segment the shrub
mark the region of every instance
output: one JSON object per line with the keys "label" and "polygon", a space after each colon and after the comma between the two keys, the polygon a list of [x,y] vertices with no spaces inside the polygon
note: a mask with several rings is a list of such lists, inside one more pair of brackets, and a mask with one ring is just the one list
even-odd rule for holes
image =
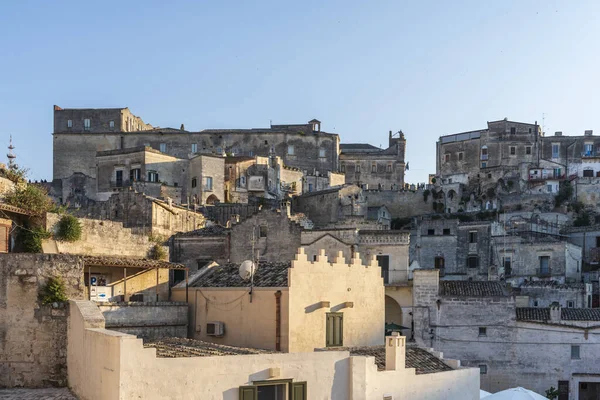
{"label": "shrub", "polygon": [[431,183],[434,184],[438,181],[437,180],[435,177],[431,179]]}
{"label": "shrub", "polygon": [[167,256],[167,252],[165,250],[161,245],[157,244],[156,244],[151,248],[150,252],[149,257],[154,260],[165,260]]}
{"label": "shrub", "polygon": [[160,244],[161,244],[165,243],[167,239],[166,238],[165,236],[158,234],[152,234],[152,233],[148,236],[148,240],[153,243]]}
{"label": "shrub", "polygon": [[573,189],[570,182],[566,180],[562,182],[561,182],[559,190],[555,197],[555,206],[557,207],[561,206],[564,202],[569,201],[573,194]]}
{"label": "shrub", "polygon": [[50,238],[51,234],[40,227],[34,228],[23,227],[19,231],[17,242],[21,245],[24,252],[31,253],[42,253],[42,239],[46,239]]}
{"label": "shrub", "polygon": [[65,285],[62,279],[57,277],[58,278],[50,278],[46,284],[41,289],[39,293],[39,299],[43,305],[59,302],[65,302],[69,300],[66,294]]}
{"label": "shrub", "polygon": [[590,224],[590,217],[588,213],[586,212],[581,212],[573,222],[574,227],[578,227],[589,226]]}
{"label": "shrub", "polygon": [[46,190],[41,187],[34,185],[29,184],[18,186],[11,192],[5,196],[5,202],[10,205],[18,207],[29,211],[38,216],[42,215],[49,211],[53,206],[53,202],[47,194]]}
{"label": "shrub", "polygon": [[550,400],[554,400],[558,398],[559,394],[559,391],[555,388],[552,385],[549,389],[545,391],[546,398]]}
{"label": "shrub", "polygon": [[60,240],[70,242],[74,242],[80,239],[82,234],[82,228],[80,223],[78,219],[71,215],[64,215],[60,220],[58,224],[57,238]]}
{"label": "shrub", "polygon": [[431,193],[429,189],[426,189],[423,193],[424,202],[427,202],[428,198],[430,194]]}

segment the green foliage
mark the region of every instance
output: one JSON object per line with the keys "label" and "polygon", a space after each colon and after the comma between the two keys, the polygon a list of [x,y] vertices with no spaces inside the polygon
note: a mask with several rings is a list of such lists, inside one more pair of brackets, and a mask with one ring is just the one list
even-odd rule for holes
{"label": "green foliage", "polygon": [[20,229],[18,235],[17,239],[17,243],[21,246],[22,250],[27,253],[42,253],[42,240],[50,238],[51,234],[40,227],[32,228],[25,227]]}
{"label": "green foliage", "polygon": [[493,211],[484,211],[477,213],[476,218],[479,220],[492,220],[496,218],[497,213],[494,209]]}
{"label": "green foliage", "polygon": [[5,196],[5,202],[10,205],[22,208],[38,216],[44,215],[47,212],[53,207],[53,203],[48,195],[46,190],[42,187],[30,184],[26,184],[22,185],[17,185],[14,190]]}
{"label": "green foliage", "polygon": [[512,180],[508,180],[507,183],[508,188],[511,189],[514,185],[514,181]]}
{"label": "green foliage", "polygon": [[27,169],[18,167],[16,164],[12,167],[8,167],[0,170],[0,175],[10,180],[16,184],[26,182],[26,178],[28,171]]}
{"label": "green foliage", "polygon": [[556,207],[560,207],[563,203],[570,200],[573,194],[573,187],[572,187],[570,182],[566,180],[562,182],[561,182],[559,190],[555,197],[555,205]]}
{"label": "green foliage", "polygon": [[149,255],[150,258],[154,260],[165,260],[167,257],[167,253],[165,249],[160,245],[159,244],[155,244],[151,249]]}
{"label": "green foliage", "polygon": [[458,213],[457,218],[460,222],[471,222],[475,220],[474,216],[467,214],[459,214]]}
{"label": "green foliage", "polygon": [[58,223],[57,239],[62,241],[73,242],[77,241],[81,238],[82,232],[82,228],[80,223],[78,219],[71,215],[64,215]]}
{"label": "green foliage", "polygon": [[578,214],[577,218],[573,221],[573,225],[576,227],[580,227],[589,226],[590,224],[590,215],[586,212],[585,211]]}
{"label": "green foliage", "polygon": [[486,192],[487,197],[490,198],[494,198],[495,196],[495,189],[493,188],[488,188]]}
{"label": "green foliage", "polygon": [[431,193],[429,189],[426,189],[423,193],[424,202],[427,202],[428,198],[430,194]]}
{"label": "green foliage", "polygon": [[65,284],[61,278],[57,277],[58,278],[50,278],[46,284],[46,285],[42,287],[39,293],[39,299],[44,305],[53,303],[58,302],[65,302],[69,300],[66,294]]}
{"label": "green foliage", "polygon": [[431,179],[431,183],[434,184],[438,181],[437,180],[435,177]]}
{"label": "green foliage", "polygon": [[148,240],[153,243],[160,244],[162,244],[166,242],[167,240],[165,236],[158,234],[152,234],[152,233],[148,236]]}
{"label": "green foliage", "polygon": [[552,386],[551,385],[550,389],[546,390],[545,393],[547,399],[551,400],[555,400],[558,398],[559,394],[558,390]]}

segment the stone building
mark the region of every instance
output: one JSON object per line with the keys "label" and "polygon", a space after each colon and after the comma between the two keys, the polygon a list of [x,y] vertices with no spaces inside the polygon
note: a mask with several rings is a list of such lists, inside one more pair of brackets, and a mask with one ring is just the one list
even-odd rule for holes
{"label": "stone building", "polygon": [[519,307],[513,295],[499,282],[439,281],[438,270],[425,271],[415,271],[413,285],[414,338],[417,342],[431,346],[448,356],[459,357],[465,366],[480,367],[481,389],[493,392],[517,386],[527,387],[538,393],[543,393],[552,386],[564,392],[564,399],[594,398],[600,391],[599,367],[595,360],[600,356],[600,345],[598,332],[599,310],[586,308],[565,308],[556,302],[548,307]]}
{"label": "stone building", "polygon": [[388,147],[383,149],[367,144],[340,144],[340,169],[341,173],[345,174],[345,180],[347,184],[354,184],[366,188],[375,188],[391,190],[404,187],[404,174],[406,166],[405,161],[406,141],[403,133],[400,131],[394,134],[390,130],[389,135]]}
{"label": "stone building", "polygon": [[[288,400],[322,399],[341,400],[367,400],[387,397],[432,400],[443,398],[450,400],[479,400],[479,377],[477,369],[460,367],[460,361],[442,358],[440,353],[407,346],[404,337],[390,336],[385,339],[385,346],[353,348],[344,347],[323,351],[303,353],[281,353],[262,349],[233,347],[189,339],[169,338],[145,343],[135,336],[110,330],[101,313],[88,302],[77,301],[70,304],[71,321],[68,331],[67,363],[69,374],[69,386],[78,397],[94,400],[108,398],[140,398],[149,399],[199,397],[208,400],[260,400],[284,393]],[[190,375],[190,370],[204,372]]]}
{"label": "stone building", "polygon": [[211,129],[198,132],[189,132],[182,129],[162,128],[152,127],[130,113],[128,109],[65,109],[55,106],[54,115],[53,156],[53,178],[58,186],[62,180],[67,180],[74,174],[79,173],[96,179],[95,155],[99,151],[120,150],[144,146],[151,147],[165,154],[181,159],[187,159],[198,153],[219,155],[228,154],[248,156],[267,156],[274,154],[282,159],[285,165],[303,170],[318,171],[324,174],[328,171],[338,171],[339,135],[321,131],[321,122],[313,120],[306,124],[288,125],[272,125],[268,128],[250,129]]}
{"label": "stone building", "polygon": [[[191,280],[191,306],[193,318],[191,337],[200,340],[229,345],[295,352],[310,352],[318,348],[348,346],[372,346],[382,344],[384,335],[384,287],[375,257],[366,265],[362,264],[358,253],[349,262],[340,253],[331,263],[323,250],[315,261],[309,261],[302,247],[292,262],[259,262],[253,281],[253,289],[249,280],[243,280],[239,274],[239,263],[219,266],[209,266],[199,271]],[[215,321],[224,328],[222,334],[213,335],[206,324]],[[182,291],[174,288],[174,299],[181,299]],[[193,293],[199,289],[203,295],[197,296]],[[275,312],[279,313],[279,318],[272,318]],[[224,313],[223,304],[228,304]]]}
{"label": "stone building", "polygon": [[360,216],[365,220],[367,212],[366,202],[360,187],[355,185],[344,185],[316,192],[306,193],[300,196],[295,197],[292,205],[295,212],[302,213],[312,220],[317,227],[324,227],[342,221],[348,217]]}

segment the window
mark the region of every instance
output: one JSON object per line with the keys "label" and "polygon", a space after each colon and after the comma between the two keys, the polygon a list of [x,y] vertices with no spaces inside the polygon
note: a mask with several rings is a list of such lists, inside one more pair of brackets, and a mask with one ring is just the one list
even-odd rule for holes
{"label": "window", "polygon": [[560,178],[562,174],[562,172],[561,168],[554,168],[553,172],[554,176],[554,178]]}
{"label": "window", "polygon": [[91,120],[89,119],[84,119],[84,130],[90,130],[91,126]]}
{"label": "window", "polygon": [[157,172],[153,171],[149,171],[148,174],[148,181],[151,182],[158,182],[159,180],[159,176]]}
{"label": "window", "polygon": [[216,153],[218,154],[216,155],[221,155],[223,153],[223,149],[221,147],[217,147]]}
{"label": "window", "polygon": [[571,345],[571,359],[580,359],[580,346],[578,345]]}
{"label": "window", "polygon": [[458,155],[458,160],[461,161],[462,161],[464,156],[463,152],[459,152]]}
{"label": "window", "polygon": [[166,151],[166,143],[160,143],[159,148],[160,152],[161,152],[165,153]]}
{"label": "window", "polygon": [[505,276],[509,276],[511,275],[512,267],[512,261],[510,256],[507,256],[503,257],[503,263],[505,274]]}
{"label": "window", "polygon": [[254,382],[254,385],[248,386],[243,386],[239,387],[238,400],[307,400],[307,382],[294,382],[291,380],[276,380],[274,381],[266,381]]}
{"label": "window", "polygon": [[356,166],[355,172],[356,171],[358,173],[362,172],[361,171],[360,166],[361,165],[357,163]]}
{"label": "window", "polygon": [[481,374],[487,374],[487,365],[481,364],[479,365],[480,373]]}
{"label": "window", "polygon": [[243,187],[245,187],[246,183],[246,178],[245,176],[241,176],[240,179],[240,185]]}
{"label": "window", "polygon": [[467,267],[470,268],[478,268],[479,266],[479,257],[475,255],[471,256],[470,255],[467,259]]}
{"label": "window", "polygon": [[73,126],[73,122],[72,120],[68,120],[67,122],[67,126],[68,128],[72,128]]}
{"label": "window", "polygon": [[326,156],[326,150],[324,149],[319,149],[319,157],[321,158],[325,158]]}
{"label": "window", "polygon": [[443,235],[450,235],[450,230],[449,228],[445,228],[444,230],[443,228]]}
{"label": "window", "polygon": [[387,172],[390,173],[392,172],[392,164],[388,164],[387,167]]}
{"label": "window", "polygon": [[516,148],[515,146],[511,146],[509,147],[510,151],[510,155],[512,156],[516,155]]}
{"label": "window", "polygon": [[445,261],[444,257],[440,256],[436,256],[434,259],[434,265],[435,269],[443,269],[445,266]]}
{"label": "window", "polygon": [[533,303],[534,307],[538,307],[539,305],[538,299],[537,301],[536,299]]}
{"label": "window", "polygon": [[343,313],[326,313],[326,347],[336,347],[343,346]]}
{"label": "window", "polygon": [[516,129],[515,127],[511,127],[510,130],[511,134],[516,134]]}
{"label": "window", "polygon": [[313,183],[309,183],[308,187],[308,191],[311,192],[313,191]]}
{"label": "window", "polygon": [[196,188],[197,186],[197,178],[195,177],[193,178],[192,178],[191,182],[191,186],[192,188]]}
{"label": "window", "polygon": [[584,146],[584,156],[591,156],[593,153],[593,144],[591,143],[585,143]]}
{"label": "window", "polygon": [[487,162],[481,162],[481,168],[486,168],[487,166]]}
{"label": "window", "polygon": [[479,327],[479,336],[487,336],[487,328],[485,327]]}
{"label": "window", "polygon": [[377,254],[376,259],[381,269],[381,277],[383,278],[384,284],[390,283],[389,282],[389,272],[390,256],[388,255],[378,255]]}
{"label": "window", "polygon": [[593,177],[593,170],[591,169],[587,169],[583,170],[583,177]]}
{"label": "window", "polygon": [[268,229],[267,225],[260,225],[259,230],[259,237],[262,238],[266,238],[267,236]]}
{"label": "window", "polygon": [[468,235],[469,235],[469,243],[477,243],[477,231],[470,231]]}
{"label": "window", "polygon": [[197,145],[196,143],[192,143],[191,146],[191,152],[193,153],[197,153]]}
{"label": "window", "polygon": [[435,235],[435,230],[433,229],[428,229],[427,231],[427,235],[431,236]]}
{"label": "window", "polygon": [[204,190],[207,191],[212,191],[213,189],[213,178],[211,177],[206,177],[205,182],[205,186]]}
{"label": "window", "polygon": [[529,132],[531,135],[532,131],[532,128],[529,128]]}
{"label": "window", "polygon": [[531,146],[526,146],[526,155],[531,155],[531,148],[532,150]]}
{"label": "window", "polygon": [[294,155],[294,146],[292,145],[288,145],[288,147],[287,154],[290,155]]}
{"label": "window", "polygon": [[560,145],[558,144],[552,144],[552,158],[559,158],[559,151]]}
{"label": "window", "polygon": [[481,149],[481,160],[485,160],[484,161],[488,160],[488,150],[487,146],[483,146]]}
{"label": "window", "polygon": [[450,160],[450,154],[445,154],[445,162],[449,162]]}
{"label": "window", "polygon": [[116,185],[117,187],[121,187],[123,184],[123,171],[121,170],[117,170],[116,173]]}
{"label": "window", "polygon": [[345,165],[343,162],[340,167],[340,171],[343,173],[345,173]]}
{"label": "window", "polygon": [[110,120],[112,121],[109,121],[109,127],[110,129],[114,129],[115,125],[114,120]]}
{"label": "window", "polygon": [[548,256],[540,256],[539,258],[540,272],[541,275],[549,275],[550,273],[549,263],[550,257]]}
{"label": "window", "polygon": [[567,301],[567,308],[574,308],[574,301]]}
{"label": "window", "polygon": [[134,168],[130,170],[130,181],[134,182],[135,181],[140,181],[141,179],[141,169],[139,168]]}
{"label": "window", "polygon": [[373,163],[371,167],[371,171],[372,173],[376,173],[377,171],[377,165]]}

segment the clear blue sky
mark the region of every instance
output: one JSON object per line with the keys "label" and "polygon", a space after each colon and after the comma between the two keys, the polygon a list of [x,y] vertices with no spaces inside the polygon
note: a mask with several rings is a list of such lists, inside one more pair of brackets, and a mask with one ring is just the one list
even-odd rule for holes
{"label": "clear blue sky", "polygon": [[[127,107],[153,125],[178,127],[183,122],[188,130],[235,127],[265,127],[272,123],[302,123],[316,117],[323,122],[322,130],[339,133],[343,142],[366,142],[386,146],[387,131],[402,129],[407,136],[407,160],[411,163],[406,181],[419,182],[435,171],[435,140],[441,135],[482,128],[488,120],[508,119],[541,124],[545,112],[545,132],[560,130],[571,136],[593,128],[600,135],[600,23],[600,1],[587,1],[397,1],[237,1],[20,1],[0,2],[0,146],[8,146],[9,134],[13,135],[19,163],[31,169],[30,178],[50,180],[52,176],[52,107]],[[0,160],[6,160],[2,149]]]}

